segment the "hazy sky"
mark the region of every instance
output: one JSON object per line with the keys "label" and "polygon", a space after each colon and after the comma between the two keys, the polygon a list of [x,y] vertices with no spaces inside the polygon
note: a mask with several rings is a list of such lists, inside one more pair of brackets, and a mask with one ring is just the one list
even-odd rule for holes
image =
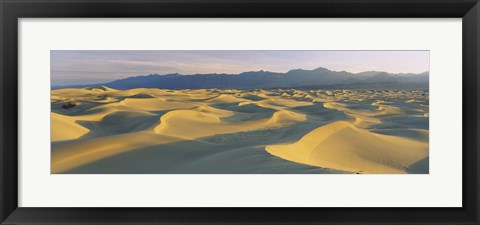
{"label": "hazy sky", "polygon": [[237,73],[262,70],[277,72],[286,72],[292,69],[313,69],[321,67],[337,71],[346,71],[356,73],[366,71],[382,71],[394,73],[418,73],[429,71],[429,51],[163,51],[159,50],[145,51],[134,51],[120,50],[116,51],[104,50],[53,50],[51,54],[51,77],[52,85],[67,85],[100,83],[137,75],[178,73],[183,74],[210,73]]}

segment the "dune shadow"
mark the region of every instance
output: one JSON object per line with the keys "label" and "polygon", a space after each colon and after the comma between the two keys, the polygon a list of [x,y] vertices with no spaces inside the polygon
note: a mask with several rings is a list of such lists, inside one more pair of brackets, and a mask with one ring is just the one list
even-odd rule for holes
{"label": "dune shadow", "polygon": [[100,137],[133,132],[140,131],[150,128],[152,128],[160,122],[159,117],[168,111],[164,111],[163,114],[156,114],[150,115],[142,113],[129,112],[121,111],[117,111],[119,112],[114,112],[107,115],[99,121],[77,121],[77,123],[85,127],[90,130],[88,133],[81,137],[81,139],[84,139],[92,137]]}
{"label": "dune shadow", "polygon": [[411,174],[429,174],[429,157],[427,157],[411,165],[407,171]]}
{"label": "dune shadow", "polygon": [[382,119],[382,124],[376,126],[376,128],[381,129],[400,129],[409,128],[420,129],[429,130],[429,117],[410,115],[393,115],[395,116],[391,116],[383,118]]}
{"label": "dune shadow", "polygon": [[276,110],[259,106],[255,104],[247,104],[239,106],[238,103],[223,103],[219,104],[213,104],[209,106],[211,107],[224,110],[228,110],[235,113],[234,116],[222,118],[222,121],[227,122],[241,122],[264,119],[271,117]]}
{"label": "dune shadow", "polygon": [[323,103],[315,103],[312,105],[307,106],[303,106],[293,107],[289,109],[293,111],[304,114],[309,116],[307,117],[314,117],[319,120],[322,121],[332,121],[332,122],[340,120],[344,120],[348,119],[347,115],[344,112],[332,109],[327,108],[323,106]]}

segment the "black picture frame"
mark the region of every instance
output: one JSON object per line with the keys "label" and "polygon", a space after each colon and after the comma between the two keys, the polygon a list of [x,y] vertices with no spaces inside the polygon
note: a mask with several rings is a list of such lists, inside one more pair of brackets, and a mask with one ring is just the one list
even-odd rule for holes
{"label": "black picture frame", "polygon": [[[459,224],[479,224],[479,140],[479,103],[480,5],[478,0],[259,0],[255,1],[249,0],[122,0],[115,1],[101,0],[0,0],[1,23],[0,27],[1,37],[0,66],[1,70],[0,113],[0,216],[1,224],[288,224]],[[459,208],[34,208],[18,207],[18,93],[18,18],[69,18],[79,17],[100,18],[144,17],[203,17],[224,18],[231,17],[288,18],[299,17],[398,18],[462,18],[463,72],[463,199],[463,207]]]}

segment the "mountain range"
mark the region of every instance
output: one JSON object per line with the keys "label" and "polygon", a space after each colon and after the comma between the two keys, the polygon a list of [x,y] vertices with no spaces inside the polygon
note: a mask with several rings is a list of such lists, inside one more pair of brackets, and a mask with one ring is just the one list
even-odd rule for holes
{"label": "mountain range", "polygon": [[154,74],[130,77],[100,84],[57,86],[51,88],[56,89],[74,87],[84,87],[101,85],[116,89],[122,90],[136,88],[188,89],[218,88],[221,89],[253,89],[260,88],[264,89],[281,88],[354,88],[385,89],[428,88],[429,78],[429,72],[416,74],[410,73],[406,74],[404,73],[396,74],[378,71],[371,71],[359,73],[352,73],[344,71],[334,71],[320,67],[312,70],[295,69],[284,73],[278,73],[266,71],[255,71],[245,72],[238,74],[205,74],[183,75],[177,73],[164,75]]}

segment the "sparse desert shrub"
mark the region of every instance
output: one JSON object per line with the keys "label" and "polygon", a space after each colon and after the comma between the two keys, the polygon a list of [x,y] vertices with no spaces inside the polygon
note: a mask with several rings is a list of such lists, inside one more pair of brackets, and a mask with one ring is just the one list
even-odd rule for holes
{"label": "sparse desert shrub", "polygon": [[65,103],[61,106],[65,109],[67,109],[72,108],[78,105],[76,104],[78,103],[71,101]]}

